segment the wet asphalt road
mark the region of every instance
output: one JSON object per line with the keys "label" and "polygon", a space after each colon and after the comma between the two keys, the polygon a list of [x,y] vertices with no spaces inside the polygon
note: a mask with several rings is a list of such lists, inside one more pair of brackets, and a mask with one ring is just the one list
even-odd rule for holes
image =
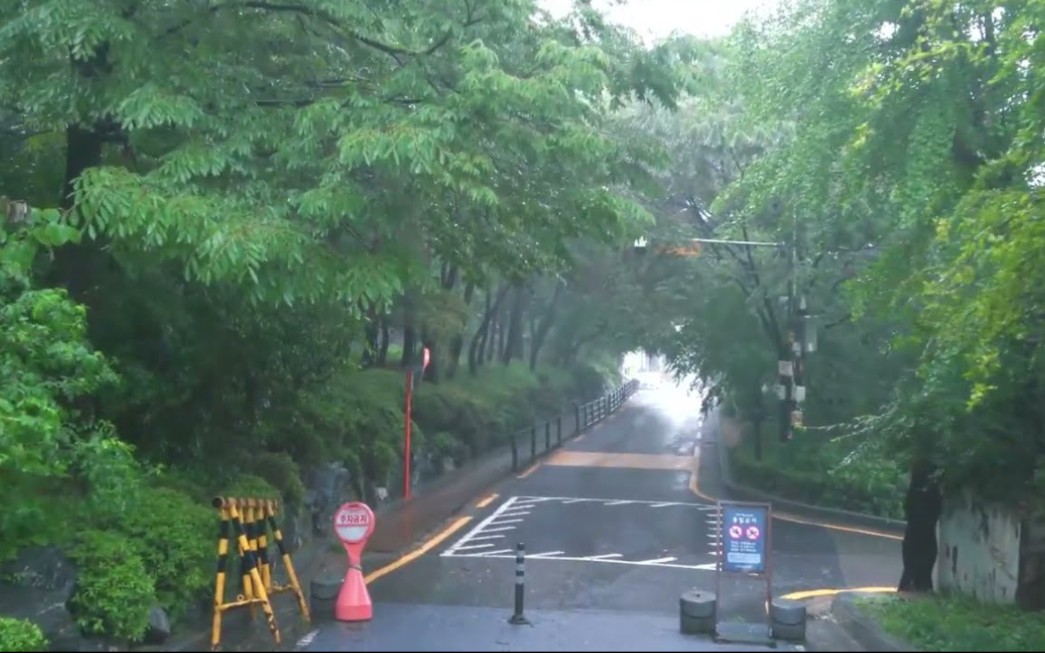
{"label": "wet asphalt road", "polygon": [[[752,650],[751,646],[725,644],[678,633],[679,594],[691,589],[716,590],[714,507],[691,490],[692,470],[699,467],[700,490],[717,496],[718,472],[715,453],[716,423],[705,423],[699,413],[699,398],[673,388],[640,392],[607,421],[570,443],[523,478],[511,478],[495,490],[498,499],[474,513],[472,522],[420,559],[371,583],[370,587],[375,619],[365,625],[326,623],[302,640],[300,648],[311,651],[478,650]],[[892,584],[897,576],[898,542],[773,520],[773,595],[799,590]],[[766,585],[758,580],[723,578],[718,588],[720,622],[765,623]],[[508,625],[513,606],[515,545],[523,542],[527,550],[525,611],[531,626]]]}

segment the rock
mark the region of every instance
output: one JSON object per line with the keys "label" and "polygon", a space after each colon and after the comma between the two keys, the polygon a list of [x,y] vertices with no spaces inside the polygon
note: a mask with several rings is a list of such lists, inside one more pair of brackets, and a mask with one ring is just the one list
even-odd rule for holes
{"label": "rock", "polygon": [[150,609],[149,616],[148,627],[145,637],[146,644],[162,644],[171,636],[171,625],[169,617],[163,608],[159,606],[155,606]]}
{"label": "rock", "polygon": [[43,590],[54,593],[55,597],[64,596],[63,603],[71,597],[75,584],[77,571],[73,562],[56,547],[49,546],[23,550],[15,560],[4,565],[0,573],[15,586]]}

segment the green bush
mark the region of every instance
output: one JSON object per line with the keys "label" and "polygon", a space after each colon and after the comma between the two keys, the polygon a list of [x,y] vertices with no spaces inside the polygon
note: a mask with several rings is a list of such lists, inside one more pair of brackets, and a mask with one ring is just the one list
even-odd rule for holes
{"label": "green bush", "polygon": [[116,533],[93,530],[84,532],[70,552],[70,557],[78,564],[79,570],[76,586],[69,607],[79,626],[87,634],[102,635],[129,641],[140,641],[147,630],[150,609],[156,602],[155,586],[138,551],[137,543]]}
{"label": "green bush", "polygon": [[748,443],[730,451],[730,465],[736,482],[799,502],[899,519],[903,518],[903,498],[906,485],[903,468],[871,448],[859,456],[852,456],[852,447],[845,441],[829,440],[807,433],[798,433],[793,441],[782,445],[775,437],[776,430],[770,425],[763,427],[763,460],[755,460],[752,446]]}
{"label": "green bush", "polygon": [[30,621],[0,616],[0,650],[6,651],[25,652],[48,651],[48,642],[38,627]]}
{"label": "green bush", "polygon": [[212,575],[217,517],[214,510],[193,500],[181,492],[164,488],[148,488],[140,494],[136,506],[112,526],[128,538],[137,553],[146,565],[160,604],[174,621],[180,617],[188,606],[200,599],[213,581]]}
{"label": "green bush", "polygon": [[277,453],[271,452],[261,452],[250,458],[248,469],[269,483],[272,487],[276,489],[283,502],[291,506],[302,506],[306,495],[306,489],[302,481],[300,468],[290,455],[284,452]]}
{"label": "green bush", "polygon": [[953,595],[938,595],[911,599],[861,600],[861,608],[875,617],[886,631],[913,645],[922,651],[1045,651],[1045,612],[1025,612],[1013,605],[996,605],[981,603],[970,597]]}

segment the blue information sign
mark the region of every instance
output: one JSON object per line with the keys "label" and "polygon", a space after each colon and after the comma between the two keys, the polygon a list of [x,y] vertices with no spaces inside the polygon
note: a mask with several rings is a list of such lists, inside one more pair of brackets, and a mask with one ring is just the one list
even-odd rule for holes
{"label": "blue information sign", "polygon": [[722,504],[722,511],[722,570],[728,573],[762,574],[766,572],[766,552],[768,508],[763,506]]}

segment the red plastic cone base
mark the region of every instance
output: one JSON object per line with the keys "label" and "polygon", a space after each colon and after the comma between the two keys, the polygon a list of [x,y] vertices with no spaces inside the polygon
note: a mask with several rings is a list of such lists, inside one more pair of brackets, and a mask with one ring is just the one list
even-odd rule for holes
{"label": "red plastic cone base", "polygon": [[372,619],[373,613],[373,608],[367,587],[361,570],[350,568],[346,576],[338,596],[335,608],[335,618],[339,621],[350,622],[367,621]]}

